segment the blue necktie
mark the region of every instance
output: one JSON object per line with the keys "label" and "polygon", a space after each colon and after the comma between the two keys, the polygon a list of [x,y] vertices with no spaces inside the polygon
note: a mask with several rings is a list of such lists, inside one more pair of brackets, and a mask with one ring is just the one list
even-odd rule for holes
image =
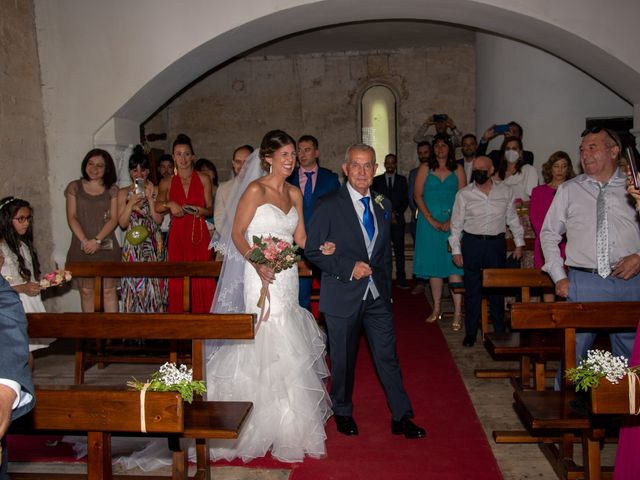
{"label": "blue necktie", "polygon": [[374,236],[375,232],[375,226],[373,216],[369,206],[369,197],[365,196],[360,199],[360,200],[364,206],[363,224],[368,235],[370,240],[372,240]]}
{"label": "blue necktie", "polygon": [[305,205],[309,205],[311,203],[313,190],[312,177],[315,172],[304,172],[307,178],[303,194],[303,202]]}

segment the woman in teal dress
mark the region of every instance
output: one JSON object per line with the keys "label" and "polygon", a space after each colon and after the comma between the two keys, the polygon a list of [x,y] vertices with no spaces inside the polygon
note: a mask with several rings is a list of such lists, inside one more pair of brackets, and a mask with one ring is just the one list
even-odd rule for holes
{"label": "woman in teal dress", "polygon": [[[433,311],[426,321],[433,322],[441,318],[441,298],[444,278],[448,278],[450,283],[458,283],[462,281],[462,270],[454,265],[448,246],[451,214],[456,193],[466,185],[466,176],[463,167],[455,161],[453,148],[447,135],[439,135],[434,136],[433,154],[428,162],[419,167],[415,180],[414,199],[419,212],[417,222],[414,258],[414,273],[416,277],[428,279],[433,297]],[[462,295],[452,293],[454,304],[454,318],[452,327],[457,332],[461,327],[461,313]]]}

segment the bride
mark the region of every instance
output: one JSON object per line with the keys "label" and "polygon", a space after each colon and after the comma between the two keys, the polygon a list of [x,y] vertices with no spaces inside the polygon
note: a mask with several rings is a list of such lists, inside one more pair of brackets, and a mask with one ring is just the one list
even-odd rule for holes
{"label": "bride", "polygon": [[[269,318],[260,323],[253,341],[229,341],[213,345],[206,369],[208,400],[251,401],[255,405],[237,440],[210,440],[211,455],[214,460],[240,458],[245,461],[264,456],[268,451],[279,460],[287,462],[300,462],[305,456],[320,457],[325,454],[325,422],[331,414],[329,398],[322,378],[329,376],[325,360],[325,336],[310,313],[298,305],[298,273],[295,267],[276,273],[267,266],[251,263],[245,259],[252,246],[254,236],[274,236],[305,248],[306,235],[302,215],[302,195],[299,189],[285,182],[295,167],[295,141],[283,131],[275,130],[264,135],[259,152],[251,155],[239,176],[229,211],[236,213],[232,225],[223,225],[221,238],[217,246],[226,256],[212,308],[214,312],[246,312],[260,314],[257,304],[263,282],[269,283],[269,299],[265,308],[270,310]],[[321,248],[324,254],[332,254],[336,247],[329,242]],[[262,177],[261,168],[269,173]]]}
{"label": "bride", "polygon": [[[329,374],[325,361],[325,336],[310,313],[298,305],[298,273],[295,267],[277,273],[263,265],[249,263],[243,256],[251,248],[253,236],[271,235],[304,247],[306,238],[302,214],[302,195],[300,190],[285,181],[295,167],[295,142],[287,133],[277,130],[266,133],[259,150],[249,157],[238,176],[228,204],[227,225],[216,226],[221,234],[213,244],[226,255],[212,306],[213,313],[260,313],[257,304],[263,280],[269,283],[269,299],[265,307],[270,309],[270,316],[258,326],[254,340],[240,341],[208,341],[206,376],[208,400],[253,402],[253,408],[237,440],[210,440],[210,453],[213,460],[240,458],[245,461],[264,456],[270,451],[273,457],[286,462],[301,462],[305,456],[322,457],[326,453],[324,425],[332,413],[330,400],[323,381]],[[111,444],[114,455],[126,454],[115,461],[127,469],[138,467],[147,472],[171,464],[171,455],[164,440],[130,439],[119,438]],[[86,439],[73,445],[79,457],[86,453]],[[320,247],[324,254],[333,254],[336,246],[329,242]],[[190,459],[195,460],[195,449],[189,448]],[[65,441],[74,442],[77,438],[65,436]]]}

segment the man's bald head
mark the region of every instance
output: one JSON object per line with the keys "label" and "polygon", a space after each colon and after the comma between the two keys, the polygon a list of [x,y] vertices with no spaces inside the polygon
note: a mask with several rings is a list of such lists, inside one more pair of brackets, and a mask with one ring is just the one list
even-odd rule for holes
{"label": "man's bald head", "polygon": [[492,175],[494,170],[493,165],[491,158],[484,156],[479,156],[473,159],[472,168],[474,170],[486,170],[490,176]]}

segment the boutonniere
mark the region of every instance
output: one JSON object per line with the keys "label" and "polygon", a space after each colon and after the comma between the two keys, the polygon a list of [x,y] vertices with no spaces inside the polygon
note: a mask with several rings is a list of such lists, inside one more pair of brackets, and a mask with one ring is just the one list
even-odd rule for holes
{"label": "boutonniere", "polygon": [[384,199],[384,196],[381,194],[379,194],[375,196],[374,201],[383,211],[384,209],[384,207],[382,203]]}

